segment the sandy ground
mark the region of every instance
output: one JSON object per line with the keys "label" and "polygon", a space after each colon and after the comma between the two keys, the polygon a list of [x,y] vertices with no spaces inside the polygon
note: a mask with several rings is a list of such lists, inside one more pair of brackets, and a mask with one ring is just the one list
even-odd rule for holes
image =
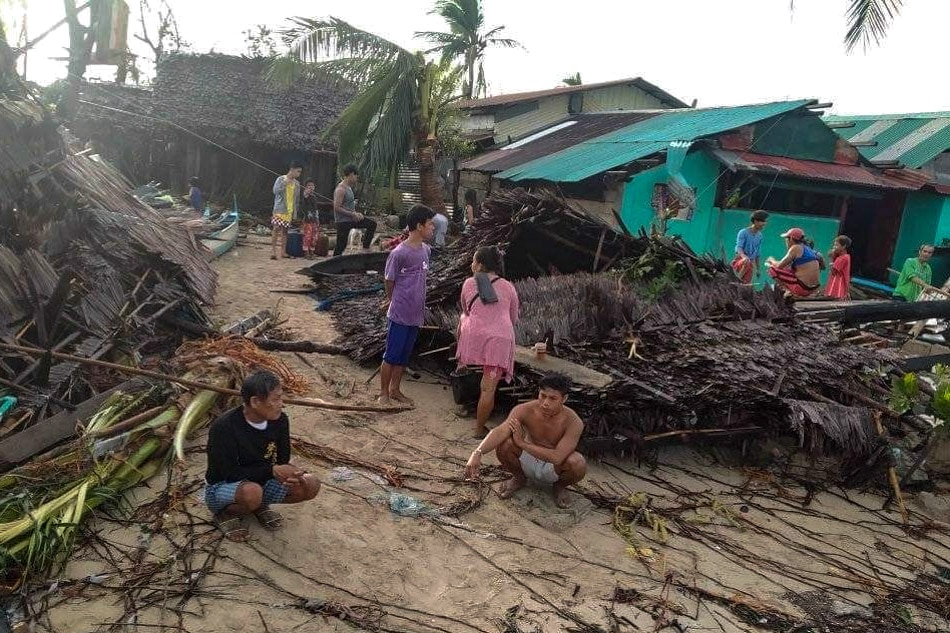
{"label": "sandy ground", "polygon": [[[253,524],[249,544],[224,542],[209,525],[198,482],[204,470],[203,437],[196,438],[187,469],[171,478],[186,493],[167,508],[159,530],[149,521],[99,519],[92,528],[99,536],[76,556],[42,602],[49,608],[37,630],[81,633],[106,630],[277,633],[354,630],[349,621],[318,613],[321,607],[377,618],[378,631],[772,631],[769,609],[795,618],[834,600],[838,612],[860,612],[875,596],[904,585],[919,570],[950,564],[950,540],[936,531],[907,536],[879,496],[839,490],[817,494],[805,507],[806,490],[761,472],[717,465],[709,455],[681,447],[665,449],[654,466],[616,459],[593,463],[583,490],[624,497],[639,493],[641,525],[623,535],[612,527],[614,513],[575,493],[571,510],[557,510],[545,489],[529,488],[504,502],[486,486],[479,488],[459,480],[462,464],[474,446],[469,421],[457,418],[448,388],[426,375],[403,388],[419,405],[415,411],[384,415],[288,408],[294,435],[365,461],[395,468],[404,478],[403,490],[387,487],[367,469],[353,466],[354,478],[335,482],[327,460],[299,460],[327,484],[310,504],[282,508],[287,524],[274,534]],[[214,319],[223,324],[276,305],[298,337],[329,342],[336,336],[329,314],[314,311],[311,297],[270,292],[304,286],[308,279],[294,273],[305,260],[271,261],[262,238],[253,238],[215,263],[222,277]],[[371,372],[343,358],[308,354],[312,369],[291,353],[281,357],[312,385],[310,395],[336,401],[371,403],[377,391]],[[392,491],[408,494],[437,508],[468,501],[474,508],[458,517],[400,517],[376,499]],[[140,510],[166,487],[166,476],[157,476],[149,489],[138,490],[132,505]],[[713,595],[751,605],[758,615],[743,618],[717,602]],[[908,599],[901,607],[924,624],[941,627]],[[168,590],[188,586],[190,599],[168,598]],[[143,591],[164,597],[148,606]],[[109,626],[130,622],[133,614],[140,626]]]}

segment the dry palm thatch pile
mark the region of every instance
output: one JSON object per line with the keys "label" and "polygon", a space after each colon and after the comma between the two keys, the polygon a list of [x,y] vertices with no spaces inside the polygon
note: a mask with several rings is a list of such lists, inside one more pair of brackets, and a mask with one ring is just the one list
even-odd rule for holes
{"label": "dry palm thatch pile", "polygon": [[[879,442],[870,412],[859,400],[862,396],[880,401],[886,386],[878,376],[890,357],[884,352],[839,343],[829,330],[796,320],[794,312],[771,287],[760,291],[739,284],[726,263],[694,254],[682,241],[663,237],[621,235],[553,195],[513,189],[490,198],[472,230],[433,260],[428,284],[427,321],[440,335],[422,335],[419,352],[445,345],[455,332],[458,318],[458,294],[476,248],[493,244],[505,250],[506,277],[515,281],[521,301],[521,319],[515,335],[521,346],[552,339],[555,355],[607,374],[614,380],[605,389],[579,387],[571,400],[587,422],[585,436],[589,450],[624,447],[634,450],[654,440],[669,437],[780,433],[793,434],[810,450],[857,456],[873,453]],[[369,297],[356,309],[352,302],[335,306],[343,343],[358,361],[375,360],[383,352],[386,321],[377,308],[378,297]],[[531,399],[538,374],[528,367],[519,367],[512,395]]]}
{"label": "dry palm thatch pile", "polygon": [[[207,323],[202,306],[212,301],[217,282],[204,250],[184,228],[174,226],[130,194],[131,186],[119,173],[96,157],[75,149],[47,110],[24,90],[0,96],[0,229],[0,340],[7,343],[97,358],[108,356],[138,362],[144,355],[170,353],[180,341],[179,333],[159,326],[165,315]],[[0,433],[10,433],[86,398],[93,392],[120,382],[115,377],[87,372],[72,364],[5,353],[0,359],[0,386],[19,399],[20,408],[6,418]]]}

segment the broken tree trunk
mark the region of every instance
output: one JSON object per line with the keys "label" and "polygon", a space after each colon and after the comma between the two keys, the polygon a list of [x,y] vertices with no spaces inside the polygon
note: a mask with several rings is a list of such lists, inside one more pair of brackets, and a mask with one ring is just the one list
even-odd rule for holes
{"label": "broken tree trunk", "polygon": [[811,317],[837,321],[846,324],[864,323],[890,320],[913,321],[932,318],[950,318],[950,299],[941,301],[905,302],[895,301],[856,305],[837,309],[824,310],[806,313],[802,315],[806,320]]}
{"label": "broken tree trunk", "polygon": [[347,350],[337,345],[321,343],[307,340],[297,341],[282,341],[259,338],[252,338],[251,341],[259,348],[266,351],[276,351],[293,352],[316,353],[335,355],[345,355]]}
{"label": "broken tree trunk", "polygon": [[[301,352],[306,353],[318,353],[332,355],[345,355],[347,352],[342,346],[306,340],[302,341],[280,341],[262,338],[247,338],[262,350],[269,351]],[[183,331],[196,336],[204,336],[219,337],[223,335],[218,330],[175,317],[162,315],[162,321]]]}

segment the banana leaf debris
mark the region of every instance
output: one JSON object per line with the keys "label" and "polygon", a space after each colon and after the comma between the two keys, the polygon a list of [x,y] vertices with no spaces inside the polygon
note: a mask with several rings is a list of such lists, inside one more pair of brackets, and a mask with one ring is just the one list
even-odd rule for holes
{"label": "banana leaf debris", "polygon": [[[553,355],[609,375],[613,380],[603,389],[577,385],[570,402],[586,421],[584,446],[588,452],[638,453],[655,441],[788,435],[813,454],[836,454],[851,459],[878,455],[883,441],[875,429],[870,403],[887,400],[887,370],[896,362],[891,351],[841,342],[829,328],[800,319],[779,292],[767,287],[759,291],[739,283],[725,262],[693,253],[682,240],[664,236],[624,235],[549,192],[502,191],[489,198],[471,230],[432,258],[428,283],[426,328],[420,337],[418,362],[430,362],[441,354],[440,370],[448,375],[455,370],[451,347],[459,316],[458,294],[474,253],[482,245],[496,245],[504,251],[505,276],[516,283],[521,302],[521,320],[516,329],[517,344],[527,346],[546,340]],[[341,343],[358,362],[376,361],[385,345],[385,321],[376,295],[333,305]],[[538,371],[519,364],[514,383],[503,391],[521,401],[534,397]],[[349,275],[345,281],[321,281],[321,292],[334,283],[360,284]]]}
{"label": "banana leaf debris", "polygon": [[[167,317],[210,326],[204,307],[213,300],[217,279],[203,248],[185,226],[170,223],[161,214],[131,194],[132,186],[113,167],[76,145],[44,106],[24,92],[0,97],[0,136],[5,140],[0,159],[0,340],[7,344],[68,353],[87,358],[108,358],[136,364],[169,357],[183,339],[178,329],[164,324]],[[12,439],[18,431],[35,425],[121,382],[123,378],[107,371],[84,368],[74,363],[4,351],[0,357],[0,389],[17,400],[17,407],[6,415],[0,429],[0,438]]]}

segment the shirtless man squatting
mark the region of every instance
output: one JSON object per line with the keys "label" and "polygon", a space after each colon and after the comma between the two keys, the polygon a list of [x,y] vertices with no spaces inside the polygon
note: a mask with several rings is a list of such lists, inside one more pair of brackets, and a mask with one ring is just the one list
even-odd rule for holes
{"label": "shirtless man squatting", "polygon": [[565,404],[571,386],[570,379],[560,374],[549,374],[540,379],[538,399],[515,406],[505,422],[491,431],[473,452],[465,467],[465,478],[477,480],[483,456],[494,451],[503,468],[513,476],[500,487],[499,496],[505,500],[526,485],[529,478],[539,482],[552,485],[552,491],[556,505],[561,508],[570,507],[570,497],[567,488],[583,479],[586,474],[586,460],[576,450],[584,425],[578,415]]}

